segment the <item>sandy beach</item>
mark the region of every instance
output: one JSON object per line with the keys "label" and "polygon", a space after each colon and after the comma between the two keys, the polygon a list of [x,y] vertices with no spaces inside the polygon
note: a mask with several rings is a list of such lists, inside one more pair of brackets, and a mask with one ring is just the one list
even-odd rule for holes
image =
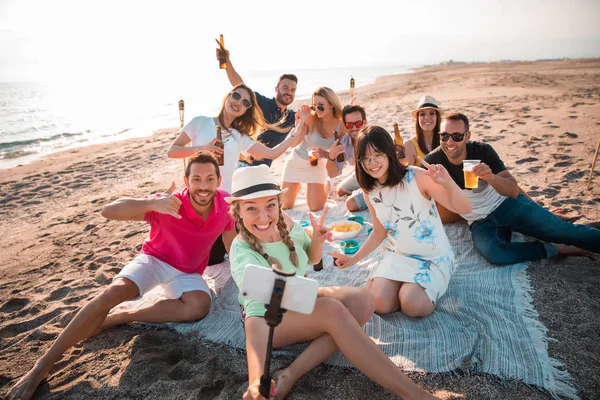
{"label": "sandy beach", "polygon": [[[79,308],[100,291],[140,249],[149,229],[145,223],[108,221],[98,214],[103,205],[120,197],[139,197],[168,188],[173,180],[182,188],[183,162],[166,158],[167,147],[177,134],[177,128],[159,130],[149,137],[86,147],[53,154],[31,164],[0,171],[0,397],[43,354]],[[521,186],[539,203],[548,208],[565,207],[568,215],[582,214],[581,224],[600,222],[600,164],[587,191],[586,185],[596,145],[600,137],[600,59],[444,65],[418,69],[412,74],[380,77],[375,84],[357,89],[357,103],[365,106],[370,124],[381,125],[390,131],[397,121],[405,139],[412,135],[415,126],[410,114],[423,94],[432,94],[445,110],[464,112],[471,121],[472,139],[491,143]],[[113,328],[79,344],[67,352],[33,398],[105,398],[240,399],[247,386],[246,355],[226,347],[201,342],[201,336],[185,336],[166,330],[149,330],[137,324]],[[550,355],[565,364],[582,399],[598,399],[600,387],[600,263],[582,256],[531,262],[528,272],[534,288],[534,305],[548,331]],[[545,399],[549,396],[518,382],[502,382],[493,376],[457,371],[451,374],[408,374],[414,381],[443,399]],[[395,397],[355,370],[321,366],[299,381],[288,399],[390,399]],[[281,368],[290,362],[284,358],[275,359],[273,368]],[[285,155],[272,164],[280,176]],[[348,93],[341,93],[342,100],[348,100]]]}

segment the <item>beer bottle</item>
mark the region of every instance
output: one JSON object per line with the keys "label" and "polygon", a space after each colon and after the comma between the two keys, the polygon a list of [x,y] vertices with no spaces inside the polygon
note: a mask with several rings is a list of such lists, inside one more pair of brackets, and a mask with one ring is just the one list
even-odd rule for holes
{"label": "beer bottle", "polygon": [[[338,154],[337,158],[336,158],[338,162],[343,162],[345,161],[345,157],[343,152],[339,154]],[[334,133],[334,138],[335,140],[339,139],[339,134],[337,130],[335,130]],[[338,144],[340,144],[339,141]]]}
{"label": "beer bottle", "polygon": [[395,123],[394,126],[394,141],[396,149],[397,154],[399,159],[405,158],[405,153],[403,143],[403,139],[401,135],[400,134],[399,128],[397,123]]}
{"label": "beer bottle", "polygon": [[353,77],[351,75],[350,84],[350,98],[352,99],[354,97],[355,89],[355,81]]}
{"label": "beer bottle", "polygon": [[313,265],[313,267],[314,271],[321,271],[323,268],[323,263],[322,258],[317,264]]}
{"label": "beer bottle", "polygon": [[[224,149],[224,145],[223,143],[221,127],[217,125],[216,130],[216,138],[217,138],[219,142],[214,145],[218,147]],[[221,155],[217,155],[217,159],[219,167],[224,165],[224,154],[219,154]]]}
{"label": "beer bottle", "polygon": [[222,69],[226,69],[226,54],[224,44],[224,38],[222,34],[220,35],[219,44],[220,48],[218,50],[218,54],[219,68]]}

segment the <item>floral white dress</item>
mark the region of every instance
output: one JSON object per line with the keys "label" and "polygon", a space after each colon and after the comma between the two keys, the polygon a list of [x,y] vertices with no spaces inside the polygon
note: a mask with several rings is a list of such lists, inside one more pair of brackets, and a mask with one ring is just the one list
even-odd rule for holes
{"label": "floral white dress", "polygon": [[427,200],[421,193],[414,178],[415,168],[410,166],[401,184],[391,187],[376,186],[368,195],[376,213],[377,218],[388,232],[387,236],[382,245],[381,257],[370,278],[380,277],[396,281],[418,283],[426,292],[434,305],[447,290],[451,276],[455,269],[454,254],[447,237],[433,199]]}

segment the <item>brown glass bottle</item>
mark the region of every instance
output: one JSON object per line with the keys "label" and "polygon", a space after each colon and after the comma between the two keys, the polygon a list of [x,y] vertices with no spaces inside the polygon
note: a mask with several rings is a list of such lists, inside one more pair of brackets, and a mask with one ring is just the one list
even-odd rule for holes
{"label": "brown glass bottle", "polygon": [[315,271],[321,271],[323,268],[323,260],[321,259],[317,264],[313,265],[314,272]]}
{"label": "brown glass bottle", "polygon": [[224,38],[222,34],[221,34],[219,39],[219,43],[220,47],[218,50],[218,54],[219,68],[222,69],[226,69],[226,54],[224,44]]}
{"label": "brown glass bottle", "polygon": [[[339,154],[336,159],[337,159],[338,162],[343,162],[345,161],[345,157],[343,152]],[[335,130],[334,133],[334,139],[337,140],[340,138],[339,134],[337,130]],[[338,141],[338,145],[340,144]]]}
{"label": "brown glass bottle", "polygon": [[399,128],[397,123],[395,123],[394,126],[394,143],[395,145],[398,158],[401,159],[405,158],[405,153],[403,143],[403,139],[401,135],[400,136]]}
{"label": "brown glass bottle", "polygon": [[[223,143],[221,127],[217,125],[216,130],[216,137],[218,141],[215,145],[216,146],[221,148],[224,149],[224,145]],[[221,155],[216,155],[218,164],[219,166],[223,166],[224,164],[224,154],[219,154]]]}

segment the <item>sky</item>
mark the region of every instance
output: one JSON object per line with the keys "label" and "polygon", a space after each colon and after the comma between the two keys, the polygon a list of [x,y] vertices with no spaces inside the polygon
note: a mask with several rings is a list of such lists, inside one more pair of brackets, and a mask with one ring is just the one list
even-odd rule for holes
{"label": "sky", "polygon": [[217,67],[214,39],[223,34],[237,70],[247,71],[405,65],[412,66],[437,63],[451,59],[464,61],[529,60],[548,58],[600,57],[600,0],[493,0],[413,1],[397,0],[285,2],[281,0],[162,1],[112,0],[0,0],[0,81],[54,80],[79,78],[93,81],[95,77],[108,76],[140,82],[179,80]]}

